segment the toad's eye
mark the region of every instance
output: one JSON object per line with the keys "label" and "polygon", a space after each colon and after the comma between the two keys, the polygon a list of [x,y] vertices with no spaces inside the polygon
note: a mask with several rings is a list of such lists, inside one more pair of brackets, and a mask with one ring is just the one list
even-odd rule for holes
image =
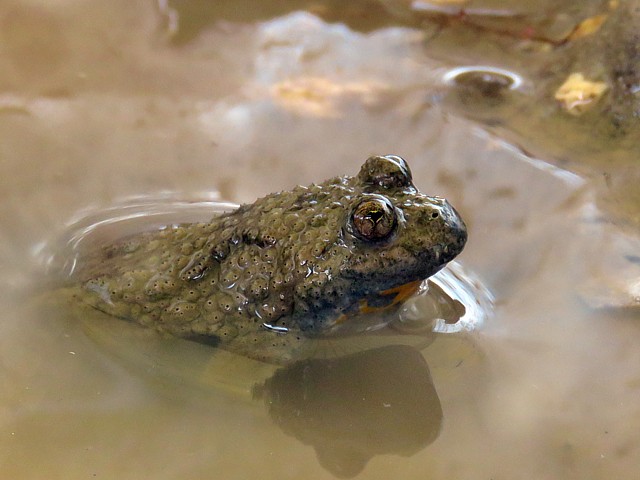
{"label": "toad's eye", "polygon": [[396,214],[394,208],[386,198],[382,197],[376,198],[368,198],[359,203],[353,212],[352,217],[353,233],[359,238],[363,240],[372,241],[382,240],[390,236],[396,228],[397,222]]}

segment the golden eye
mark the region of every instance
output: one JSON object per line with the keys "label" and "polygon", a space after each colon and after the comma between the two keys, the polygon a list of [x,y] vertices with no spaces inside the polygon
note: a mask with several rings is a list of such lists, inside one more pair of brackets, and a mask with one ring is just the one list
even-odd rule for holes
{"label": "golden eye", "polygon": [[369,198],[361,202],[354,210],[352,216],[352,222],[355,235],[364,240],[375,241],[387,238],[395,229],[397,222],[395,211],[389,201],[382,197],[380,198]]}

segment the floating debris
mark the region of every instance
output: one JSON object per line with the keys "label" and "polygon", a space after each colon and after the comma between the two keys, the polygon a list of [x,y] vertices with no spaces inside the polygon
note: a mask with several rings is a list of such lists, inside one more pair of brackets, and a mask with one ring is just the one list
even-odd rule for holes
{"label": "floating debris", "polygon": [[585,79],[581,73],[572,73],[558,89],[554,96],[556,100],[560,102],[563,108],[569,113],[576,116],[583,114],[597,102],[608,89],[607,83],[602,82],[596,82]]}

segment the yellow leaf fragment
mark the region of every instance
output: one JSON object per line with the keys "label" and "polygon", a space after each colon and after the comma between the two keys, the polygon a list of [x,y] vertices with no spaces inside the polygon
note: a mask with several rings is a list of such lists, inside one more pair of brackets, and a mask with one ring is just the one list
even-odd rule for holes
{"label": "yellow leaf fragment", "polygon": [[607,84],[603,82],[596,82],[585,79],[581,73],[572,73],[558,89],[555,93],[554,97],[569,114],[576,115],[580,115],[593,106],[602,96],[608,88]]}
{"label": "yellow leaf fragment", "polygon": [[607,14],[600,14],[586,19],[576,26],[576,27],[571,33],[568,38],[570,41],[590,35],[598,31],[601,26],[606,20],[608,16]]}

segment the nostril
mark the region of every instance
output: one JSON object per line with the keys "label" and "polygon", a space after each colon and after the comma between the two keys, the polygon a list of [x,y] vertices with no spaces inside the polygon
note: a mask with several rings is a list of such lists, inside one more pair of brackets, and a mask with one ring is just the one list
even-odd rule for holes
{"label": "nostril", "polygon": [[439,217],[439,212],[435,211],[431,213],[431,218],[434,219],[435,219]]}

